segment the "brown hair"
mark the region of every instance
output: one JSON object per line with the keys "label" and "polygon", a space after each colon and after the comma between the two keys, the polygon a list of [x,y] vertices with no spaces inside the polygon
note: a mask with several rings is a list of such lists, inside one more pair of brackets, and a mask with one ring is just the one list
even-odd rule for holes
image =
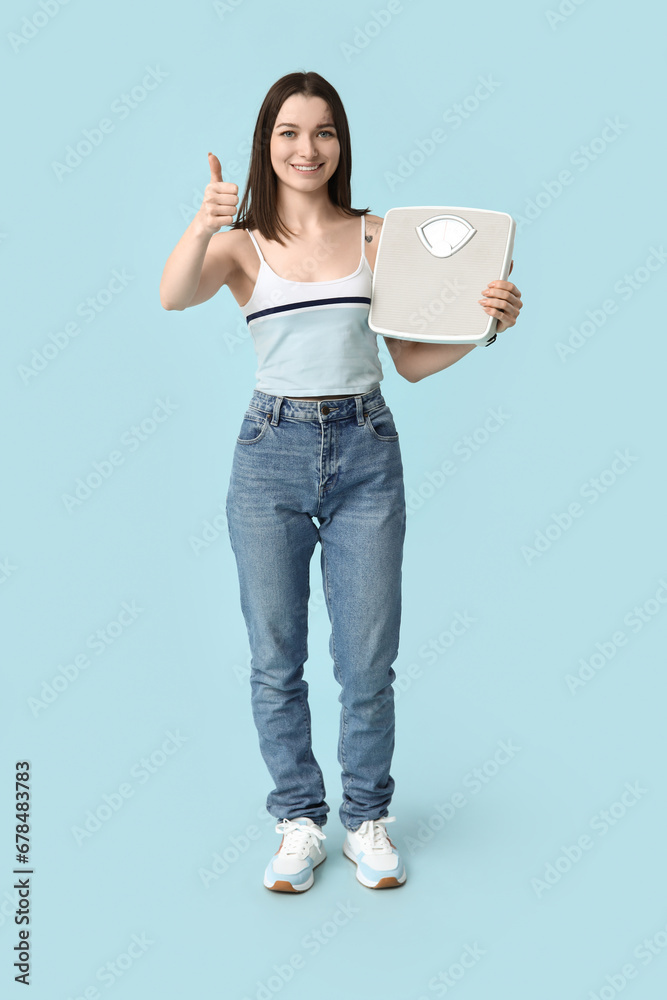
{"label": "brown hair", "polygon": [[276,240],[284,245],[281,235],[294,235],[278,216],[276,200],[277,178],[271,163],[270,140],[282,103],[294,94],[319,97],[329,105],[339,142],[340,154],[338,166],[328,182],[328,191],[331,202],[349,216],[366,215],[371,209],[355,209],[350,206],[351,146],[348,120],[341,100],[335,88],[318,73],[304,71],[287,74],[273,84],[266,95],[260,109],[254,131],[250,161],[245,192],[238,208],[237,217],[229,229],[257,229],[268,240]]}

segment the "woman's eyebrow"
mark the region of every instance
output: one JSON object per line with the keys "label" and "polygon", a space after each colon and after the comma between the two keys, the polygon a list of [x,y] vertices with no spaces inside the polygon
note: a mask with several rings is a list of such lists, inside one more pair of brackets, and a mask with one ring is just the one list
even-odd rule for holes
{"label": "woman's eyebrow", "polygon": [[[299,128],[299,126],[294,123],[283,122],[277,125],[276,124],[276,128],[287,126],[293,128]],[[333,122],[323,122],[315,126],[316,130],[325,126],[331,127],[335,127]]]}

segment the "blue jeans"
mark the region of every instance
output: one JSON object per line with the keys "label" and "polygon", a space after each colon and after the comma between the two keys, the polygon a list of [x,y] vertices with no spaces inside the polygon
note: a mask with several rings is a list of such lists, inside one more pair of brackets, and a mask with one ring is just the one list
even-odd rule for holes
{"label": "blue jeans", "polygon": [[237,563],[241,603],[251,650],[251,705],[263,758],[276,787],[267,795],[266,810],[278,819],[308,816],[323,827],[329,813],[323,776],[312,750],[308,685],[303,677],[308,635],[309,565],[316,543],[320,542],[323,586],[331,627],[329,648],[341,703],[338,757],[342,770],[343,799],[339,814],[345,828],[355,830],[366,820],[387,817],[395,783],[389,771],[395,738],[393,667],[398,652],[401,611],[402,562],[406,517],[402,459],[393,416],[378,387],[361,395],[323,401],[299,401],[254,390],[244,415],[234,451],[226,508],[229,537]]}

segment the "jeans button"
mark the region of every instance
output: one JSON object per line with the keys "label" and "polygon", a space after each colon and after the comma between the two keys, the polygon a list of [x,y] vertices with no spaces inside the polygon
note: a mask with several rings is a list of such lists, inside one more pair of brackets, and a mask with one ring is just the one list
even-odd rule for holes
{"label": "jeans button", "polygon": [[330,411],[328,407],[326,405],[321,408],[321,411],[323,415],[327,415]]}

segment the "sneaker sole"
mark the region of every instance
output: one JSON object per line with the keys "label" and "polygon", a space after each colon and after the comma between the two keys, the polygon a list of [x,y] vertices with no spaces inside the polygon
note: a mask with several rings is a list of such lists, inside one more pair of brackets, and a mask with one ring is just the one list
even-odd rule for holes
{"label": "sneaker sole", "polygon": [[309,879],[303,884],[296,886],[285,879],[278,879],[270,886],[265,882],[263,883],[266,888],[272,891],[298,893],[303,892],[311,888],[314,883],[314,869],[326,860],[327,854],[315,863],[311,872]]}
{"label": "sneaker sole", "polygon": [[407,877],[404,870],[401,880],[394,876],[382,877],[377,883],[373,883],[366,879],[362,873],[356,859],[353,854],[347,852],[349,849],[346,841],[343,842],[343,855],[355,864],[356,868],[356,877],[359,882],[366,887],[374,889],[379,889],[397,887],[404,885]]}

